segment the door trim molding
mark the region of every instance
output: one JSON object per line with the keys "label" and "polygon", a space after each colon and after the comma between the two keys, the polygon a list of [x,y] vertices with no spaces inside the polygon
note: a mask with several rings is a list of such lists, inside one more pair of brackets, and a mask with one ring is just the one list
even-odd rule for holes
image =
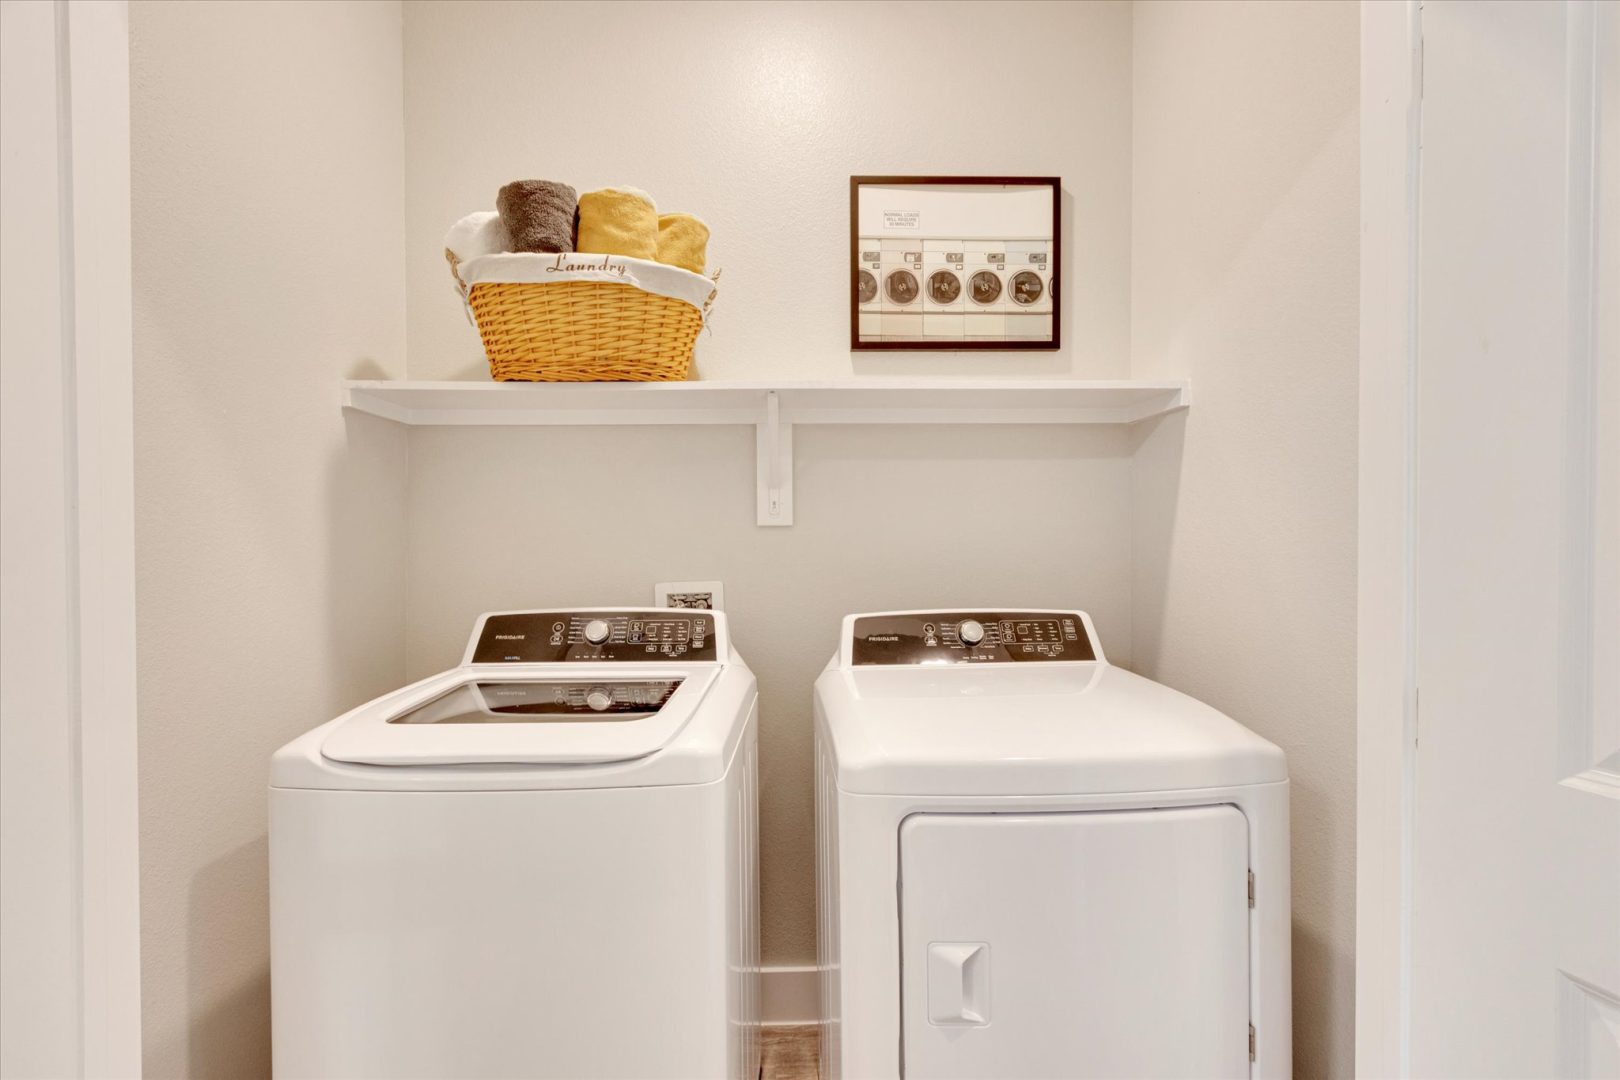
{"label": "door trim molding", "polygon": [[1614,163],[1603,160],[1604,88],[1605,50],[1614,48],[1613,6],[1578,0],[1567,5],[1568,92],[1567,97],[1568,296],[1569,314],[1564,462],[1565,508],[1561,570],[1561,641],[1559,770],[1567,787],[1612,799],[1620,796],[1620,753],[1604,754],[1593,742],[1594,729],[1600,729],[1605,708],[1613,708],[1603,692],[1595,658],[1611,654],[1615,646],[1601,628],[1597,596],[1600,582],[1613,576],[1612,555],[1598,543],[1602,434],[1597,403],[1603,395],[1601,289],[1614,287],[1603,279],[1600,233],[1605,182],[1613,184]]}
{"label": "door trim molding", "polygon": [[1417,0],[1389,3],[1361,3],[1361,185],[1357,708],[1356,1075],[1405,1078],[1410,1075],[1411,873],[1417,704],[1415,677],[1415,482],[1416,476],[1417,250],[1422,82],[1421,8]]}
{"label": "door trim molding", "polygon": [[80,969],[82,1064],[84,1077],[138,1077],[141,1072],[141,1011],[137,754],[129,42],[126,0],[56,1],[58,93],[65,170],[60,228],[64,272],[64,346],[72,460],[69,480],[76,498],[73,618],[76,677],[79,810]]}

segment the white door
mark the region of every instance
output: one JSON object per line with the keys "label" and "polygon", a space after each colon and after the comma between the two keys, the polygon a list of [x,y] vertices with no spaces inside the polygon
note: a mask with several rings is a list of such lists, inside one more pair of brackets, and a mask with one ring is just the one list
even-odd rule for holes
{"label": "white door", "polygon": [[1177,809],[1047,814],[919,814],[901,827],[901,906],[904,1075],[912,1080],[1167,1077],[1212,1080],[1249,1076],[1249,974],[1248,841],[1245,817],[1231,805]]}
{"label": "white door", "polygon": [[1616,4],[1441,2],[1423,4],[1417,354],[1415,572],[1417,718],[1411,865],[1410,1074],[1416,1077],[1620,1077],[1620,575],[1620,54]]}

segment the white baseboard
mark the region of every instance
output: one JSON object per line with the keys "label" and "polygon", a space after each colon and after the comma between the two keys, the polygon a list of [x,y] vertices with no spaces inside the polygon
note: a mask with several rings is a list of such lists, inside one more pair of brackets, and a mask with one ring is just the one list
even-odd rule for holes
{"label": "white baseboard", "polygon": [[813,1024],[819,1022],[820,1011],[818,969],[812,966],[797,966],[764,967],[761,972],[762,1022],[767,1025]]}

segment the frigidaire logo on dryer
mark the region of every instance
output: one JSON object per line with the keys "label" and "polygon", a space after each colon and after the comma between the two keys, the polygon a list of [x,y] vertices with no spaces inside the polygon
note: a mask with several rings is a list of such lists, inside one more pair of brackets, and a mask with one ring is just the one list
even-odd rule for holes
{"label": "frigidaire logo on dryer", "polygon": [[526,640],[526,634],[498,633],[494,635],[496,640],[518,640],[516,641]]}

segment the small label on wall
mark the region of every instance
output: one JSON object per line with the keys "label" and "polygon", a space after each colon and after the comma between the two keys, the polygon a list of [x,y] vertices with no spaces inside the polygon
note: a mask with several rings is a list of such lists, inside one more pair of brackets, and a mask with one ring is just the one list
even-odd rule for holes
{"label": "small label on wall", "polygon": [[920,211],[912,210],[883,210],[884,228],[894,230],[906,230],[915,231],[920,228]]}

